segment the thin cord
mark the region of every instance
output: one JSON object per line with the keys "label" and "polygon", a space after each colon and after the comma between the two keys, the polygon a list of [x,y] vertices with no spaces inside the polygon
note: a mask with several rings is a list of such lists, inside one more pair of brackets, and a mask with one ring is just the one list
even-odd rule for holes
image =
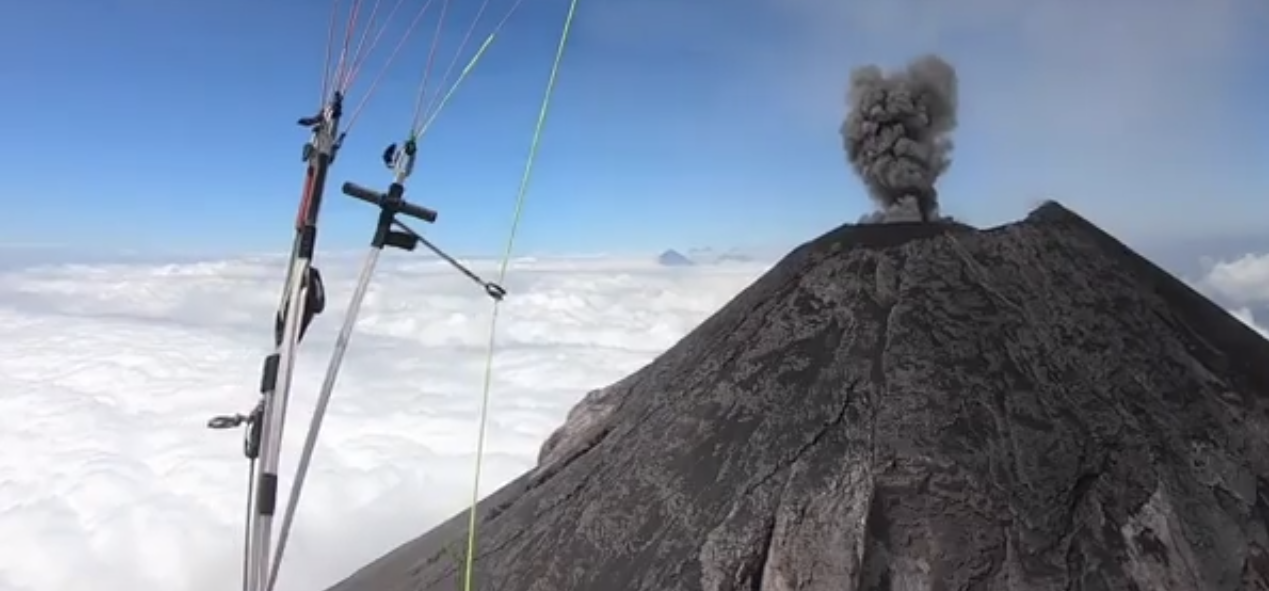
{"label": "thin cord", "polygon": [[417,13],[404,34],[381,69],[372,81],[366,93],[359,102],[350,115],[345,127],[345,133],[350,132],[353,126],[388,69],[417,27],[423,16],[431,5],[434,0],[428,0]]}
{"label": "thin cord", "polygon": [[329,99],[333,76],[331,69],[331,63],[338,10],[339,0],[334,0],[332,4],[328,28],[325,56],[323,68],[323,76],[321,96],[319,98],[319,104],[324,106]]}
{"label": "thin cord", "polygon": [[435,55],[439,43],[449,4],[449,0],[442,0],[441,12],[435,29],[424,72],[417,94],[411,129],[417,129],[424,104],[424,99],[434,64]]}
{"label": "thin cord", "polygon": [[248,591],[250,587],[250,559],[252,550],[251,537],[251,524],[254,518],[253,505],[255,490],[255,473],[256,461],[254,458],[249,460],[248,482],[245,513],[246,517],[246,526],[244,530],[243,557],[242,582],[244,591]]}
{"label": "thin cord", "polygon": [[351,72],[346,76],[344,86],[345,91],[352,86],[360,72],[365,61],[377,46],[380,40],[392,22],[392,19],[405,0],[397,0],[376,33],[365,53],[360,54],[354,61]]}
{"label": "thin cord", "polygon": [[374,23],[381,4],[382,0],[375,0],[369,16],[367,20],[367,25],[360,36],[348,62],[348,66],[345,70],[343,79],[337,82],[341,89],[346,89],[351,82],[351,78],[356,66],[363,57],[362,53],[368,38],[370,38]]}
{"label": "thin cord", "polygon": [[353,32],[356,26],[358,13],[361,5],[361,0],[353,0],[349,18],[345,28],[344,38],[338,62],[334,79],[335,84],[338,85],[344,76],[347,65],[348,52],[352,37]]}
{"label": "thin cord", "polygon": [[[481,19],[489,5],[489,0],[483,0],[476,14],[460,42],[457,50],[439,79],[442,85],[447,81],[460,59]],[[429,100],[424,112],[430,112],[433,105]],[[417,127],[417,120],[414,125]]]}
{"label": "thin cord", "polygon": [[[504,284],[519,224],[521,220],[526,196],[558,74],[576,10],[578,0],[570,0],[569,6],[542,101],[517,195],[516,205],[505,251],[499,268],[498,285]],[[472,591],[476,544],[476,513],[479,501],[479,487],[481,478],[492,376],[492,369],[500,302],[495,300],[492,310],[481,402],[475,466],[468,523],[468,536],[463,585],[464,591]]]}
{"label": "thin cord", "polygon": [[442,110],[485,53],[495,40],[503,27],[524,0],[517,0],[511,9],[495,27],[482,43],[468,63],[461,72],[457,80],[453,83],[424,123],[415,128],[414,135],[419,138],[423,137]]}

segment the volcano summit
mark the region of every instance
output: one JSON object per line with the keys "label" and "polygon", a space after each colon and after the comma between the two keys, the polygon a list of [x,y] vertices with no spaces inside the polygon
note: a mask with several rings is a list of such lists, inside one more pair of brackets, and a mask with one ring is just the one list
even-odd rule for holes
{"label": "volcano summit", "polygon": [[[1050,202],[1019,222],[983,231],[951,223],[900,223],[841,227],[800,247],[659,358],[622,381],[588,395],[544,448],[539,466],[480,503],[475,588],[486,591],[1120,590],[1179,591],[1263,590],[1269,587],[1269,418],[1269,343],[1215,305],[1074,213]],[[353,574],[331,591],[451,591],[463,575],[450,549],[465,547],[467,515],[462,514]]]}

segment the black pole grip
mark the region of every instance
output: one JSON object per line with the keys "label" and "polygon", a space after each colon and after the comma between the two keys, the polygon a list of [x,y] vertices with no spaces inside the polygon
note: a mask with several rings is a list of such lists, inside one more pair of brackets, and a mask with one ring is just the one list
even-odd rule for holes
{"label": "black pole grip", "polygon": [[362,200],[375,205],[380,205],[386,197],[384,193],[367,188],[351,182],[345,182],[342,186],[342,192],[346,195]]}
{"label": "black pole grip", "polygon": [[434,223],[439,214],[434,210],[415,204],[403,200],[398,206],[399,212],[411,217],[418,219],[427,223]]}
{"label": "black pole grip", "polygon": [[[342,186],[342,192],[347,195],[381,207],[387,205],[388,194],[367,188],[351,182],[345,182]],[[400,213],[430,223],[434,223],[438,216],[437,212],[429,208],[411,203],[402,199],[394,208]]]}

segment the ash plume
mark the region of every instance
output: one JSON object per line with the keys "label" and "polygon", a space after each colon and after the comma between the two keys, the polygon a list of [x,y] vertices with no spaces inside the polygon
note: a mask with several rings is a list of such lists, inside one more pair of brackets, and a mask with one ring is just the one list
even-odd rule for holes
{"label": "ash plume", "polygon": [[953,145],[949,134],[956,126],[957,92],[958,82],[954,68],[938,56],[926,55],[910,63],[902,70],[886,72],[874,64],[852,70],[847,100],[848,113],[840,129],[849,162],[878,206],[878,211],[863,217],[861,223],[912,221],[930,221],[939,219],[936,181],[950,167]]}

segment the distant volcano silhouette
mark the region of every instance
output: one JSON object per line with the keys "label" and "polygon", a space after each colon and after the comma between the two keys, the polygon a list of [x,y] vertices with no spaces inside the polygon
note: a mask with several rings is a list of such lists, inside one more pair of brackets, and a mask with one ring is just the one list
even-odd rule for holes
{"label": "distant volcano silhouette", "polygon": [[688,266],[693,266],[695,263],[689,258],[673,249],[669,249],[658,256],[658,263],[663,266],[677,267]]}

